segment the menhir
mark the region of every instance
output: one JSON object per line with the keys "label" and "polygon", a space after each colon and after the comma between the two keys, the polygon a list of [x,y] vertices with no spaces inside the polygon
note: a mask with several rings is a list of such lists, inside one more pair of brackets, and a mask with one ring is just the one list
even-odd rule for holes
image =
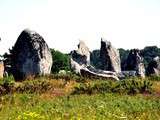
{"label": "menhir", "polygon": [[147,71],[146,70],[147,75],[154,75],[159,76],[160,74],[160,59],[157,55],[157,57],[153,58],[153,60],[148,64]]}
{"label": "menhir", "polygon": [[101,43],[100,54],[100,59],[101,65],[100,69],[104,70],[111,71],[118,73],[122,72],[121,71],[120,58],[119,51],[115,48],[112,46],[111,42],[107,41],[108,40],[101,39]]}
{"label": "menhir", "polygon": [[77,62],[78,64],[83,65],[89,65],[90,63],[90,53],[89,48],[85,45],[84,41],[81,40],[78,45],[78,49],[76,50],[71,51],[71,53],[70,53],[73,60]]}
{"label": "menhir", "polygon": [[143,57],[141,55],[140,50],[136,49],[131,49],[133,50],[130,50],[129,54],[124,66],[124,69],[130,71],[136,71],[137,76],[144,77],[145,77],[145,68],[143,62]]}
{"label": "menhir", "polygon": [[71,51],[70,56],[71,54],[71,60],[70,58],[71,65],[71,69],[76,73],[84,77],[91,78],[97,78],[101,79],[99,78],[108,79],[119,80],[119,79],[115,73],[115,72],[108,71],[104,71],[96,69],[92,66],[90,64],[90,53],[89,49],[85,44],[83,41],[79,41],[81,42],[78,45],[78,50],[75,50]]}
{"label": "menhir", "polygon": [[11,65],[12,73],[16,80],[21,80],[25,79],[29,76],[34,76],[41,75],[50,74],[52,65],[52,56],[50,50],[48,46],[42,37],[38,33],[26,29],[21,33],[16,42],[15,45],[12,50],[12,54],[11,59],[12,64]]}

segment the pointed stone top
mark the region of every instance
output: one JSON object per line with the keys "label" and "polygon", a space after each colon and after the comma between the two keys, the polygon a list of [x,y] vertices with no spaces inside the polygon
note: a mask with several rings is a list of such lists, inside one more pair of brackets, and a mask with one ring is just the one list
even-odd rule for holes
{"label": "pointed stone top", "polygon": [[101,38],[101,47],[108,48],[112,48],[110,47],[114,48],[111,43],[111,42],[103,38]]}
{"label": "pointed stone top", "polygon": [[33,34],[37,33],[36,32],[32,30],[31,30],[28,28],[27,28],[23,30],[22,33]]}
{"label": "pointed stone top", "polygon": [[83,40],[80,40],[78,46],[78,51],[81,53],[88,51],[89,51],[89,48],[88,48]]}
{"label": "pointed stone top", "polygon": [[85,47],[87,47],[84,41],[83,40],[79,40],[78,48]]}
{"label": "pointed stone top", "polygon": [[101,38],[101,43],[105,43],[107,47],[108,46],[111,46],[112,45],[110,41],[106,40],[105,38]]}

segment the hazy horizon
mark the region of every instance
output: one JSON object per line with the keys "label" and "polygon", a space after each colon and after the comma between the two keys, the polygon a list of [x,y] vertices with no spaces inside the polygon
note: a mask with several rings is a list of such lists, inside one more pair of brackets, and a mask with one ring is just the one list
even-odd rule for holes
{"label": "hazy horizon", "polygon": [[156,46],[160,47],[160,1],[156,0],[104,0],[57,0],[59,1],[53,0],[0,0],[0,13],[1,17],[0,22],[0,54],[5,52],[14,45],[19,35],[24,29],[28,28],[37,32],[42,35],[46,42],[48,43],[49,47],[67,53],[74,49],[76,49],[79,42],[79,40],[83,40],[90,49],[91,50],[100,48],[100,42],[102,37],[110,41],[114,47],[119,48],[129,49],[136,48],[142,49],[146,46]]}

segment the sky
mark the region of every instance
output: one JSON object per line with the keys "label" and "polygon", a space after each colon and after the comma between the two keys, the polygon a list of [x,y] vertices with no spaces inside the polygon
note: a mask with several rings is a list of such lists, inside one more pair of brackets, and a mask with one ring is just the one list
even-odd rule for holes
{"label": "sky", "polygon": [[134,48],[138,48],[140,49],[146,46],[151,46],[156,45],[160,48],[160,0],[0,0],[0,39],[1,37],[0,46],[0,53],[1,55],[14,45],[18,37],[23,30],[27,28],[35,31],[39,33],[45,40],[48,43],[49,47],[67,53],[74,49],[76,49],[79,42],[79,40],[83,40],[91,50],[97,49],[101,48],[100,47],[101,36],[107,40],[111,41],[112,45],[118,48],[130,49]]}

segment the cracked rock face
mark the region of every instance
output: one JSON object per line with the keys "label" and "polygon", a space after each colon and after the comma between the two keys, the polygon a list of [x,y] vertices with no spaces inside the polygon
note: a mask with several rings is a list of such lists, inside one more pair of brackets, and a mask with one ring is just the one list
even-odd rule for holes
{"label": "cracked rock face", "polygon": [[15,79],[20,80],[27,78],[28,76],[32,76],[41,75],[50,74],[52,65],[52,56],[50,50],[48,46],[42,37],[37,33],[33,31],[28,30],[24,30],[20,35],[17,40],[14,47],[13,48],[12,63],[12,67],[13,77],[14,75]]}
{"label": "cracked rock face", "polygon": [[85,44],[83,41],[80,41],[79,45],[78,43],[78,49],[73,51],[71,51],[71,55],[72,59],[78,63],[78,64],[83,65],[89,65],[90,63],[90,53],[89,49]]}
{"label": "cracked rock face", "polygon": [[153,59],[149,64],[147,68],[147,75],[154,75],[159,76],[160,74],[160,58],[158,56],[154,58]]}
{"label": "cracked rock face", "polygon": [[71,51],[71,60],[70,58],[71,63],[71,67],[74,72],[82,76],[92,78],[99,78],[108,79],[119,80],[119,79],[116,74],[115,72],[109,71],[105,71],[96,69],[90,65],[90,53],[89,48],[85,45],[83,41],[80,41],[79,45],[78,46],[78,50]]}
{"label": "cracked rock face", "polygon": [[140,54],[140,50],[136,49],[134,49],[130,51],[127,59],[125,65],[125,70],[135,70],[137,75],[141,77],[145,77],[145,68],[143,62],[143,58]]}
{"label": "cracked rock face", "polygon": [[101,39],[101,43],[100,54],[101,65],[100,69],[104,70],[111,71],[118,73],[122,72],[121,71],[121,67],[120,64],[121,66],[119,51],[110,44],[112,43],[104,39]]}

